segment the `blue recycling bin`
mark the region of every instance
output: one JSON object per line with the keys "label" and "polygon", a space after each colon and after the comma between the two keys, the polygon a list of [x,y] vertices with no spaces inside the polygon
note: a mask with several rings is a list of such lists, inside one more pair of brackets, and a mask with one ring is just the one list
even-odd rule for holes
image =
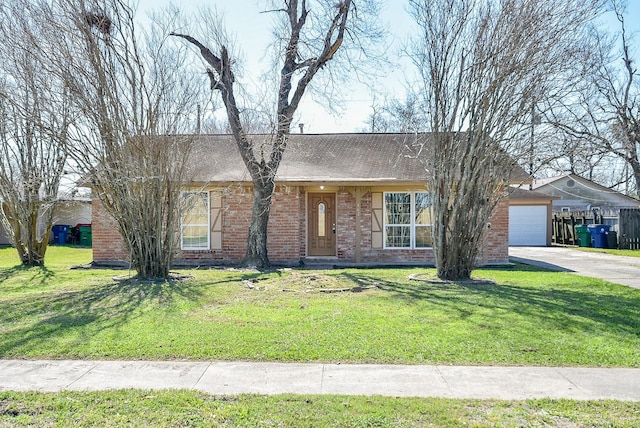
{"label": "blue recycling bin", "polygon": [[591,235],[592,243],[592,247],[597,248],[607,248],[607,237],[606,235],[608,231],[609,233],[610,225],[595,224],[587,226]]}
{"label": "blue recycling bin", "polygon": [[67,240],[67,236],[70,229],[70,225],[54,225],[52,228],[53,236],[53,240],[54,244],[62,245],[66,244]]}

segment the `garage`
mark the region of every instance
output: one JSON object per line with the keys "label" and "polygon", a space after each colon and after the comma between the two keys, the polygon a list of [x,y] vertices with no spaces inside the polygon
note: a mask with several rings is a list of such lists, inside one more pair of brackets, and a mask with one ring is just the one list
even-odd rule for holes
{"label": "garage", "polygon": [[509,207],[509,246],[547,246],[547,223],[548,211],[546,205],[517,205]]}
{"label": "garage", "polygon": [[509,189],[509,246],[547,246],[551,245],[551,224],[552,202],[558,197],[550,196],[536,191],[515,187]]}

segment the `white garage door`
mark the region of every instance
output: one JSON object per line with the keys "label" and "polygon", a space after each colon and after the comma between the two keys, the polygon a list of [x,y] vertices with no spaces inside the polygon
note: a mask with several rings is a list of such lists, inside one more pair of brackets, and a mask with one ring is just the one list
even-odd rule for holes
{"label": "white garage door", "polygon": [[545,246],[547,243],[546,237],[547,233],[547,206],[543,205],[538,206],[534,205],[530,206],[509,206],[509,245],[516,246]]}

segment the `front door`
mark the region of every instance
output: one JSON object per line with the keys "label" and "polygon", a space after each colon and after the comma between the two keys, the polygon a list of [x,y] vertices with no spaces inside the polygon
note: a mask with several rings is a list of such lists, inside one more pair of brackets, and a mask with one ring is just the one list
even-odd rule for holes
{"label": "front door", "polygon": [[318,194],[310,193],[308,199],[309,244],[308,251],[308,256],[336,256],[336,231],[335,208],[335,194],[317,193]]}

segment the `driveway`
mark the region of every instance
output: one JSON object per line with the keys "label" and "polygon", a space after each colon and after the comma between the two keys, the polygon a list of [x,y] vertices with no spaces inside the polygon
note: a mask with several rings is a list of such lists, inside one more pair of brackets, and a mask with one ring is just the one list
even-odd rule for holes
{"label": "driveway", "polygon": [[584,276],[603,279],[607,281],[640,289],[640,258],[620,256],[598,253],[586,252],[575,249],[563,247],[509,247],[510,260],[555,270],[569,272]]}

